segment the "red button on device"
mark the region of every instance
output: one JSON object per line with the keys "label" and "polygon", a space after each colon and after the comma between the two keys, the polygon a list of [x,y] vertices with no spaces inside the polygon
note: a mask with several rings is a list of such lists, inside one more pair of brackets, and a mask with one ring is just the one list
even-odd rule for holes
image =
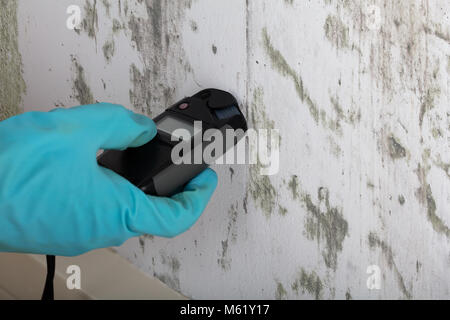
{"label": "red button on device", "polygon": [[187,103],[183,103],[181,104],[180,104],[178,108],[181,110],[184,110],[188,108],[189,106],[189,104]]}

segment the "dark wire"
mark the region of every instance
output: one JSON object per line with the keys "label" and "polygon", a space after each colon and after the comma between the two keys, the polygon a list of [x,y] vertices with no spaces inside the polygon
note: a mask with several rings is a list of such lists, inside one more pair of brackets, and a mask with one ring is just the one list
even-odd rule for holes
{"label": "dark wire", "polygon": [[46,256],[47,268],[47,273],[45,285],[41,300],[54,300],[54,286],[53,284],[55,272],[55,256],[53,255],[48,255]]}

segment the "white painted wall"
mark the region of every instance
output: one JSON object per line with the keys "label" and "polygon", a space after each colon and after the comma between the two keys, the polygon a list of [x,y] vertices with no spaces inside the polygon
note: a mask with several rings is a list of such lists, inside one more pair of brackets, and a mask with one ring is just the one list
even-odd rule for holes
{"label": "white painted wall", "polygon": [[[137,111],[155,116],[169,104],[206,87],[216,87],[231,91],[239,98],[252,126],[258,128],[276,127],[281,133],[280,172],[274,176],[262,177],[250,166],[216,166],[220,182],[212,201],[196,225],[184,234],[174,239],[144,237],[128,240],[118,251],[148,274],[153,275],[183,294],[195,298],[338,298],[394,298],[450,298],[450,108],[450,2],[443,0],[392,1],[386,0],[349,1],[331,0],[320,1],[280,0],[185,1],[20,0],[18,10],[19,45],[27,90],[23,98],[24,110],[48,110],[56,106],[72,106],[82,102],[77,88],[89,88],[94,100],[120,103]],[[66,28],[68,4],[80,4],[88,27],[98,17],[89,37],[89,28],[82,28],[79,34]],[[381,289],[367,289],[367,268],[370,264],[380,266]],[[107,41],[114,42],[114,53],[108,62],[102,48]],[[122,28],[113,33],[114,18]],[[95,8],[95,15],[86,15],[88,7]]]}

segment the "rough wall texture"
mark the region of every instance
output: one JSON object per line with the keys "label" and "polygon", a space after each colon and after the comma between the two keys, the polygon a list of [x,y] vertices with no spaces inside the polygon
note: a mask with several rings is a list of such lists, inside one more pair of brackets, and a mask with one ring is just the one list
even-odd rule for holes
{"label": "rough wall texture", "polygon": [[[190,231],[172,240],[145,236],[129,240],[118,251],[143,270],[189,297],[204,298],[350,299],[355,298],[450,298],[450,23],[450,4],[447,0],[363,1],[333,0],[302,1],[298,0],[228,1],[87,0],[20,1],[16,22],[16,1],[1,1],[1,30],[0,119],[18,112],[21,105],[27,110],[43,110],[99,101],[113,101],[155,117],[168,104],[203,87],[219,87],[234,93],[241,101],[252,127],[281,129],[280,172],[272,176],[259,176],[257,166],[217,166],[220,184],[206,212]],[[76,30],[66,29],[66,8],[77,3],[82,9],[82,22]],[[368,290],[366,268],[377,264],[381,272],[381,289]],[[27,91],[21,77],[22,62]]]}
{"label": "rough wall texture", "polygon": [[0,3],[1,8],[0,13],[0,102],[0,121],[19,113],[21,110],[22,95],[25,91],[25,83],[22,76],[22,69],[21,56],[18,47],[18,33],[17,10],[18,4],[16,0],[10,1],[2,0]]}

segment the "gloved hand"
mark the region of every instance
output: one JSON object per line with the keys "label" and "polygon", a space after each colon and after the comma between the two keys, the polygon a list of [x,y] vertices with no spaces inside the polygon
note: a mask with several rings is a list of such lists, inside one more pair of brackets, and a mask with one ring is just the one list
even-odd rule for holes
{"label": "gloved hand", "polygon": [[154,122],[145,116],[136,114],[121,106],[109,104],[97,104],[64,109],[57,109],[50,112],[28,112],[0,122],[0,251],[48,254],[70,256],[77,255],[93,249],[120,245],[130,237],[146,234],[167,237],[173,237],[185,231],[195,223],[206,206],[217,185],[217,174],[208,168],[187,184],[184,191],[169,198],[149,196],[122,177],[96,163],[96,154],[99,149],[122,149],[141,146],[151,140],[157,132]]}

